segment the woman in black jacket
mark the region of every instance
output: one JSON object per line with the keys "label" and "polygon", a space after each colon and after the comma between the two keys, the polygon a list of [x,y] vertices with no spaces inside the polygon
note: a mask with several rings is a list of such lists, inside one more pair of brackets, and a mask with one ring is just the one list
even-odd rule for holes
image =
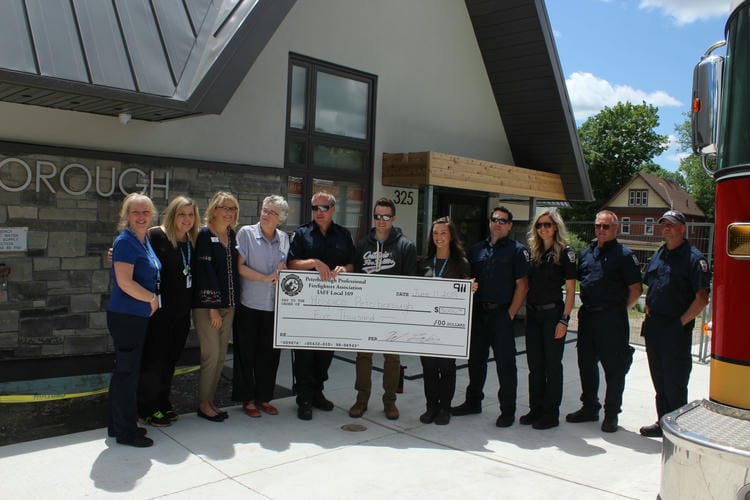
{"label": "woman in black jacket", "polygon": [[[470,266],[464,249],[461,243],[455,226],[447,216],[434,221],[432,225],[432,237],[429,242],[427,255],[420,262],[418,275],[436,278],[469,279],[470,273]],[[424,388],[426,399],[426,412],[420,416],[420,422],[429,423],[435,422],[438,426],[449,424],[451,416],[450,409],[456,383],[456,366],[455,359],[425,356],[421,356],[420,360],[423,368]],[[477,290],[478,286],[475,282],[472,286],[472,294]]]}

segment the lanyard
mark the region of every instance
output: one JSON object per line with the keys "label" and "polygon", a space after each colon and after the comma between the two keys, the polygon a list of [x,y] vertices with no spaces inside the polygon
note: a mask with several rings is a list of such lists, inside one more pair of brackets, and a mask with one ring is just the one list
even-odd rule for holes
{"label": "lanyard", "polygon": [[148,258],[150,262],[155,269],[156,277],[156,291],[155,289],[156,294],[159,294],[160,286],[160,274],[161,264],[158,258],[155,254],[149,240],[148,236],[145,237],[143,242],[140,241],[132,230],[129,229],[130,234],[141,244],[146,252]]}
{"label": "lanyard", "polygon": [[191,260],[191,246],[192,248],[191,242],[189,238],[187,238],[187,245],[186,243],[187,251],[187,258],[181,247],[178,243],[178,249],[179,249],[183,265],[183,275],[190,276],[191,272],[190,264]]}
{"label": "lanyard", "polygon": [[433,258],[433,277],[442,277],[445,271],[447,265],[448,259],[445,259],[439,272],[438,271],[436,275],[437,263],[437,259],[435,255]]}

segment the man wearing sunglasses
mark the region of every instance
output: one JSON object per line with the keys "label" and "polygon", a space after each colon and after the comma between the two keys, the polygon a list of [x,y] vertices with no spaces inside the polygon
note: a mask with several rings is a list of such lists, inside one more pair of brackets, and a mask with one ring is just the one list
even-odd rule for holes
{"label": "man wearing sunglasses", "polygon": [[708,263],[703,254],[686,240],[686,218],[680,211],[670,210],[663,214],[659,221],[665,243],[652,257],[644,274],[644,281],[648,286],[646,301],[646,316],[643,327],[647,356],[652,380],[656,394],[657,422],[640,428],[640,434],[647,437],[662,437],[662,431],[659,420],[665,415],[687,404],[689,378],[692,366],[691,349],[695,317],[708,305],[711,275]]}
{"label": "man wearing sunglasses", "polygon": [[[340,272],[352,272],[355,249],[350,232],[344,227],[333,222],[336,206],[336,199],[332,194],[325,192],[317,192],[311,199],[313,220],[297,228],[293,234],[288,255],[287,267],[291,270],[316,270],[323,281],[335,279]],[[328,370],[334,355],[334,351],[310,350],[294,350],[293,370],[295,381],[294,389],[297,395],[298,417],[303,420],[312,420],[312,407],[325,411],[331,411],[335,405],[323,395],[324,382],[328,379]]]}
{"label": "man wearing sunglasses", "polygon": [[576,423],[598,421],[601,405],[598,398],[599,378],[598,361],[602,364],[607,382],[604,405],[605,415],[600,430],[611,433],[618,431],[618,414],[620,413],[626,375],[632,362],[634,349],[629,344],[630,331],[628,311],[638,300],[642,292],[641,276],[637,259],[631,250],[617,241],[619,226],[617,216],[608,209],[596,214],[595,229],[596,240],[580,254],[578,273],[580,284],[580,297],[582,304],[578,314],[579,323],[577,345],[578,364],[582,389],[580,409],[565,416],[568,422]]}
{"label": "man wearing sunglasses", "polygon": [[456,416],[481,413],[484,386],[486,379],[490,346],[496,361],[496,369],[500,387],[498,393],[501,412],[496,422],[497,427],[510,427],[515,419],[517,383],[516,354],[513,321],[528,293],[528,276],[530,269],[530,254],[523,245],[509,238],[513,223],[512,213],[506,207],[496,207],[491,213],[488,238],[473,245],[468,252],[473,277],[478,281],[478,289],[474,301],[469,362],[469,381],[464,402],[450,411]]}
{"label": "man wearing sunglasses", "polygon": [[[415,243],[403,235],[401,229],[394,226],[396,215],[396,207],[394,202],[387,198],[381,198],[376,201],[373,211],[374,226],[367,237],[363,238],[357,245],[354,266],[356,272],[410,276],[416,275],[417,268]],[[350,417],[359,418],[366,412],[371,391],[372,353],[359,352],[356,358],[356,375],[355,388],[357,392],[356,402],[349,410]],[[396,354],[384,354],[383,377],[383,399],[384,411],[388,419],[395,420],[400,416],[395,403],[400,371],[400,357]]]}

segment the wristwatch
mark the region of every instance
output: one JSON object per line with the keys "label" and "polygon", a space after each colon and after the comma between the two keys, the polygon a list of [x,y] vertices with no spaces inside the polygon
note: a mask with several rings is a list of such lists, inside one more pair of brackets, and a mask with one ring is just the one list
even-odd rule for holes
{"label": "wristwatch", "polygon": [[570,321],[570,315],[564,315],[560,318],[565,321]]}

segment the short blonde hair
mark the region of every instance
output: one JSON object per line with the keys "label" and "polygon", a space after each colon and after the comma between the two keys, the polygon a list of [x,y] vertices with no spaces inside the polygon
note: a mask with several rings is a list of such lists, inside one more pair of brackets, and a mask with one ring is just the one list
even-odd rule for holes
{"label": "short blonde hair", "polygon": [[322,197],[327,199],[330,206],[332,207],[336,205],[336,199],[334,195],[330,193],[323,191],[322,191],[315,193],[311,198],[311,203],[313,203],[316,198]]}
{"label": "short blonde hair", "polygon": [[240,209],[239,203],[235,196],[228,192],[221,191],[214,194],[207,206],[204,221],[206,225],[212,222],[215,217],[215,212],[219,206],[223,206],[228,201],[238,208],[234,213],[234,219],[231,226],[236,226],[238,222]]}
{"label": "short blonde hair", "polygon": [[145,202],[149,208],[152,215],[152,221],[156,214],[156,209],[151,199],[146,195],[139,193],[129,193],[124,199],[119,214],[119,220],[117,228],[121,231],[128,227],[128,216],[130,211],[130,207],[133,203],[140,202]]}

